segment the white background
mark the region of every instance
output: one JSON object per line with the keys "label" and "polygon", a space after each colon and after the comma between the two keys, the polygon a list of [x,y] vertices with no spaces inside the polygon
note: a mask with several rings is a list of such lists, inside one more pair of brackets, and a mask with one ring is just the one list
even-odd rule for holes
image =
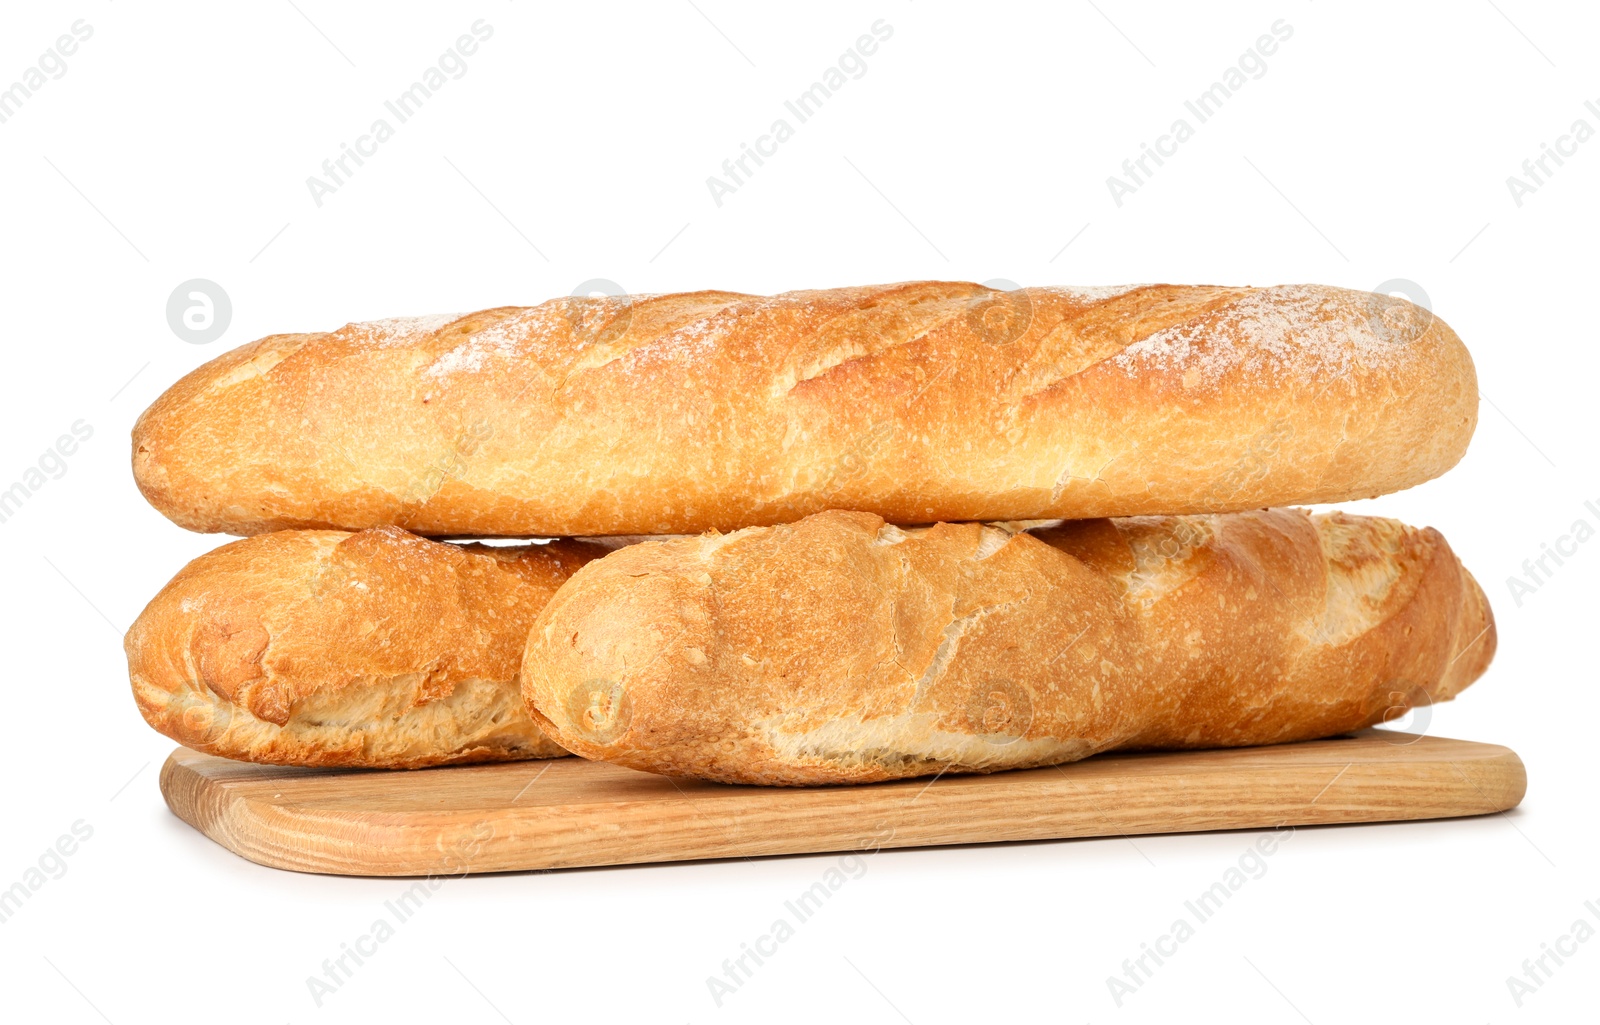
{"label": "white background", "polygon": [[[7,6],[0,29],[0,87],[19,76],[79,18],[94,34],[0,129],[0,286],[5,316],[0,488],[19,478],[75,420],[94,435],[0,530],[5,675],[0,888],[10,885],[80,818],[94,834],[0,931],[0,1016],[9,1021],[756,1021],[1568,1021],[1592,1019],[1600,992],[1600,937],[1587,943],[1518,1009],[1505,982],[1597,904],[1594,636],[1600,541],[1586,544],[1518,607],[1506,581],[1597,504],[1594,291],[1600,140],[1587,142],[1518,207],[1505,180],[1581,117],[1600,130],[1596,10],[1547,3],[1138,5],[1118,0],[1032,6],[808,3],[777,12],[722,0],[644,4],[337,5],[326,0],[152,6],[86,1]],[[1486,677],[1432,717],[1432,733],[1509,744],[1528,764],[1529,796],[1515,813],[1463,821],[1302,830],[1120,1010],[1105,985],[1258,838],[1238,833],[881,852],[720,1009],[705,984],[836,859],[826,856],[485,877],[450,882],[320,1009],[304,981],[376,919],[400,882],[297,875],[249,865],[185,827],[163,807],[155,773],[172,744],[143,726],[129,695],[119,635],[180,565],[224,540],[182,532],[145,505],[129,477],[128,429],[139,411],[189,368],[268,332],[329,329],[351,320],[541,302],[601,276],[637,292],[716,288],[756,292],[925,278],[1008,279],[1024,284],[1321,282],[1368,289],[1393,277],[1417,282],[1473,351],[1486,399],[1470,454],[1445,479],[1352,508],[1439,527],[1482,581],[1498,613],[1501,652]],[[480,17],[493,38],[320,209],[305,184]],[[1105,183],[1280,18],[1294,31],[1253,78],[1120,208]],[[719,209],[705,184],[880,17],[894,36]],[[233,323],[218,343],[192,346],[169,330],[163,308],[174,285],[201,276],[232,297]]]}

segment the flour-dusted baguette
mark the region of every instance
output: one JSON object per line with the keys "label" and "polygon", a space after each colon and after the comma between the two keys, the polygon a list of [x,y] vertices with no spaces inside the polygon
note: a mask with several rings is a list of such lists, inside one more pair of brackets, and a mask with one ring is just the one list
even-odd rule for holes
{"label": "flour-dusted baguette", "polygon": [[1320,286],[1032,288],[1003,292],[968,283],[923,282],[759,297],[721,292],[564,300],[458,316],[353,324],[331,333],[272,336],[219,357],[180,380],[149,408],[134,428],[134,474],[143,493],[162,513],[189,529],[250,534],[281,528],[399,526],[424,535],[577,535],[686,533],[785,522],[832,507],[870,511],[898,524],[1220,511],[1362,498],[1411,486],[1442,473],[1461,457],[1476,422],[1476,379],[1468,353],[1445,323],[1399,298]]}
{"label": "flour-dusted baguette", "polygon": [[459,546],[413,537],[395,527],[359,532],[287,531],[237,541],[193,560],[158,594],[130,629],[125,642],[136,703],[150,726],[191,748],[230,758],[278,764],[389,768],[560,756],[566,754],[530,721],[520,697],[518,666],[531,621],[557,588],[585,562],[606,554],[601,546],[567,542],[517,547]]}
{"label": "flour-dusted baguette", "polygon": [[944,772],[981,772],[1070,761],[1111,749],[1255,745],[1322,737],[1373,724],[1418,704],[1449,699],[1483,672],[1496,648],[1492,617],[1483,594],[1437,532],[1383,519],[1271,510],[1234,514],[1083,521],[1032,534],[969,523],[903,531],[868,513],[827,512],[784,526],[642,543],[580,569],[537,617],[522,665],[523,688],[537,721],[574,753],[655,772],[739,783],[810,784],[861,782]]}

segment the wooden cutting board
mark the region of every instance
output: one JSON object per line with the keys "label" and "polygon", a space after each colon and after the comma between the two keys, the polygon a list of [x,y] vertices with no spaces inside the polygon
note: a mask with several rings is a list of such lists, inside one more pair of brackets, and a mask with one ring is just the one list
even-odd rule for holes
{"label": "wooden cutting board", "polygon": [[1060,767],[866,785],[796,789],[734,786],[662,777],[576,758],[404,771],[320,770],[252,765],[177,748],[163,766],[160,785],[171,811],[222,846],[258,864],[291,870],[352,875],[437,875],[968,843],[1452,817],[1503,811],[1518,804],[1526,789],[1525,767],[1515,753],[1502,746],[1368,729],[1352,736],[1261,748],[1107,755]]}

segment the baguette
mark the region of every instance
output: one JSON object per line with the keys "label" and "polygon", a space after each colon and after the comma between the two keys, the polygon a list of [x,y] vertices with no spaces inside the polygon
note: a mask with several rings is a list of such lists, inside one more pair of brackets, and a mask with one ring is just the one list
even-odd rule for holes
{"label": "baguette", "polygon": [[187,529],[249,534],[287,528],[399,526],[423,535],[559,536],[693,533],[779,523],[835,507],[871,512],[897,524],[1223,511],[1371,497],[1431,479],[1458,461],[1474,428],[1478,402],[1473,364],[1453,331],[1426,311],[1398,298],[1320,286],[992,290],[972,283],[925,282],[757,297],[723,292],[569,299],[458,316],[352,324],[330,333],[271,336],[226,354],[183,377],[143,414],[133,432],[133,473],[156,509]]}
{"label": "baguette", "polygon": [[1371,725],[1415,705],[1449,699],[1483,673],[1496,645],[1486,597],[1437,532],[1382,519],[1278,509],[1233,514],[1082,521],[1029,533],[963,523],[903,531],[870,514],[828,511],[789,525],[634,545],[580,569],[537,617],[522,665],[523,692],[536,721],[575,754],[658,773],[737,783],[798,785],[865,782],[945,772],[972,773],[1067,762],[1112,749],[1232,747],[1324,737]]}
{"label": "baguette", "polygon": [[392,527],[349,533],[330,531],[284,531],[231,543],[191,561],[152,601],[125,636],[134,700],[151,727],[190,748],[229,758],[274,764],[385,768],[551,757],[567,754],[530,721],[519,696],[518,664],[533,617],[570,573],[606,549],[573,541],[521,547],[456,546],[418,538]]}

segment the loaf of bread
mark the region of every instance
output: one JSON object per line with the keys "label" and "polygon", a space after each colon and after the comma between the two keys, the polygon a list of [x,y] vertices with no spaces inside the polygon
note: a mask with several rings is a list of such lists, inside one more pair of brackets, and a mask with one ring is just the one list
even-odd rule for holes
{"label": "loaf of bread", "polygon": [[278,764],[389,768],[549,757],[567,754],[531,723],[519,694],[518,667],[530,624],[555,590],[586,561],[606,554],[601,546],[569,542],[513,547],[460,546],[422,539],[391,527],[352,532],[286,531],[233,542],[192,561],[149,604],[124,639],[135,701],[151,727],[191,748],[229,758]]}
{"label": "loaf of bread", "polygon": [[974,523],[903,530],[867,513],[825,512],[790,525],[643,543],[617,551],[577,572],[535,620],[522,666],[523,689],[536,720],[573,753],[654,772],[729,782],[790,785],[864,782],[947,772],[981,772],[1071,761],[1111,749],[1230,747],[1326,737],[1393,718],[1410,706],[1449,699],[1481,674],[1496,648],[1493,621],[1484,595],[1438,533],[1383,519],[1278,509],[1233,514],[1092,520],[1018,534]]}
{"label": "loaf of bread", "polygon": [[135,480],[156,508],[187,529],[250,534],[285,528],[357,529],[393,524],[424,535],[590,535],[691,533],[787,522],[824,509],[858,509],[903,524],[1223,511],[1362,498],[1411,486],[1442,473],[1461,457],[1477,420],[1475,369],[1458,338],[1441,320],[1402,299],[1323,286],[1040,288],[997,291],[970,283],[921,282],[757,297],[723,292],[554,300],[537,307],[349,325],[331,333],[274,335],[221,356],[180,380],[143,413],[132,435]]}

